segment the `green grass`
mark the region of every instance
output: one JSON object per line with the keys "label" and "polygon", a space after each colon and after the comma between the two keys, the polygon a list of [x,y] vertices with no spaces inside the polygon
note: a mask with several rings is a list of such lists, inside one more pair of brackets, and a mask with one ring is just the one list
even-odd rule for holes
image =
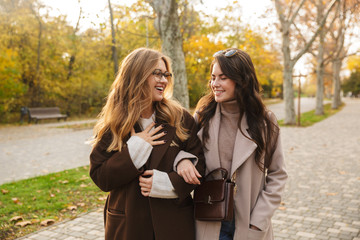
{"label": "green grass", "polygon": [[[315,110],[309,111],[301,114],[300,123],[301,121],[301,127],[306,127],[310,126],[327,118],[333,115],[338,112],[343,108],[345,104],[343,102],[338,109],[332,109],[331,107],[331,103],[329,103],[324,105],[324,115],[317,115],[315,114]],[[283,120],[279,120],[278,122],[280,126],[293,126],[291,125],[285,125],[283,122]]]}
{"label": "green grass", "polygon": [[[66,219],[71,219],[82,213],[97,209],[104,206],[106,193],[99,190],[89,177],[89,167],[86,166],[47,175],[5,184],[0,186],[0,239],[13,239],[25,235],[43,228],[40,224],[42,220],[50,219],[54,219],[56,223]],[[10,222],[10,218],[20,215],[26,221],[30,221],[33,223],[25,227],[21,227],[15,226],[15,222]]]}

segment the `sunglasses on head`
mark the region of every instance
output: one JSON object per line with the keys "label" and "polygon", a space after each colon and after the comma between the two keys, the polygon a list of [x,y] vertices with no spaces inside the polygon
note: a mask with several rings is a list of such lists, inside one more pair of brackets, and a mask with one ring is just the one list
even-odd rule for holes
{"label": "sunglasses on head", "polygon": [[165,71],[164,73],[159,69],[155,69],[152,73],[152,75],[156,76],[159,80],[160,79],[163,77],[168,80],[172,77],[172,73]]}
{"label": "sunglasses on head", "polygon": [[237,50],[231,49],[233,50],[227,50],[229,51],[225,50],[221,50],[213,54],[213,57],[215,57],[221,54],[222,54],[226,57],[229,58],[233,56],[237,53]]}

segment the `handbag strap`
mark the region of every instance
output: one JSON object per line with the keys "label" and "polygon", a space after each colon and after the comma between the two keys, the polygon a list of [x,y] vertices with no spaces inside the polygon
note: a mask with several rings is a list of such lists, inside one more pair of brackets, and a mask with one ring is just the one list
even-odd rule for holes
{"label": "handbag strap", "polygon": [[211,171],[211,172],[206,175],[205,179],[207,179],[212,175],[215,173],[220,171],[222,175],[222,178],[225,179],[227,178],[228,172],[225,168],[217,168]]}

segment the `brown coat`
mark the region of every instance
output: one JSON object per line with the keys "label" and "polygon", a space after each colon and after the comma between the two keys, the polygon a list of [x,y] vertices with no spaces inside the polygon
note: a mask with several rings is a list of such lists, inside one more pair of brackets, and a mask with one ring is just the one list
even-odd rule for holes
{"label": "brown coat", "polygon": [[[193,215],[193,202],[190,194],[195,186],[186,183],[177,173],[173,171],[173,163],[177,154],[181,149],[198,157],[197,169],[203,175],[205,170],[204,159],[200,141],[197,136],[197,128],[194,120],[190,114],[185,111],[183,122],[184,126],[189,129],[190,135],[189,139],[185,142],[180,142],[176,137],[175,132],[175,128],[166,123],[162,131],[167,131],[167,134],[160,139],[167,139],[166,143],[162,145],[154,146],[151,155],[143,168],[138,170],[134,165],[131,159],[126,144],[121,151],[106,152],[112,137],[110,132],[104,135],[100,142],[94,147],[90,156],[90,175],[92,179],[99,188],[104,191],[110,191],[106,203],[104,211],[105,231],[105,239],[110,240],[169,240],[167,239],[190,240],[195,239],[195,225]],[[165,199],[145,197],[141,194],[140,190],[138,178],[146,168],[148,170],[155,169],[162,171],[167,172],[174,188],[179,197],[178,199]],[[135,127],[136,132],[141,131],[137,124]],[[157,124],[165,124],[157,119]]]}
{"label": "brown coat", "polygon": [[[231,169],[231,177],[236,171],[236,186],[237,190],[234,197],[235,203],[235,231],[234,240],[268,240],[273,239],[271,220],[272,215],[279,205],[281,200],[281,196],[287,177],[285,169],[284,157],[281,145],[280,135],[279,133],[274,146],[274,152],[272,162],[267,172],[267,175],[260,171],[254,160],[255,152],[257,145],[252,141],[242,135],[239,129],[237,131]],[[220,110],[218,104],[214,117],[210,120],[209,133],[210,138],[208,140],[206,146],[209,151],[205,151],[206,167],[206,173],[221,166],[220,165],[218,146],[218,135],[220,124]],[[196,221],[196,240],[218,240],[221,226],[221,222],[214,222]],[[248,126],[245,115],[241,121],[241,126],[242,132],[250,138],[247,132]],[[250,224],[255,225],[263,231],[257,231],[248,228]],[[203,128],[199,130],[198,135],[202,141]],[[276,122],[275,116],[272,116],[272,120]]]}

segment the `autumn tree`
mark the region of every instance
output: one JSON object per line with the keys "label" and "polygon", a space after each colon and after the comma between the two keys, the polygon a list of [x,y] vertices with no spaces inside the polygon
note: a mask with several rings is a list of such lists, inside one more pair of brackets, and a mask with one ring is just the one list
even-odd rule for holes
{"label": "autumn tree", "polygon": [[331,10],[339,0],[333,0],[328,4],[323,16],[319,22],[319,24],[316,30],[302,46],[303,47],[297,48],[297,53],[292,53],[291,40],[295,33],[295,32],[299,30],[294,24],[296,19],[299,15],[299,13],[307,0],[296,1],[292,1],[289,5],[286,0],[274,0],[276,9],[280,24],[280,31],[282,35],[282,43],[283,63],[284,67],[283,74],[283,84],[285,107],[285,115],[284,124],[295,124],[294,94],[293,87],[293,70],[295,65],[298,61],[308,50],[319,34],[322,28],[326,22],[328,16]]}
{"label": "autumn tree", "polygon": [[155,27],[159,34],[162,41],[162,49],[163,53],[171,58],[172,62],[174,78],[175,79],[174,86],[174,96],[185,108],[189,108],[189,97],[187,89],[187,80],[185,62],[185,58],[183,50],[183,40],[179,25],[178,4],[178,0],[147,0],[154,10],[156,14]]}
{"label": "autumn tree", "polygon": [[111,2],[112,1],[108,0],[108,5],[110,16],[111,33],[112,39],[112,53],[114,69],[114,76],[117,74],[118,70],[118,59],[116,43],[116,36],[113,17],[113,12]]}
{"label": "autumn tree", "polygon": [[[352,30],[354,30],[359,20],[360,5],[359,1],[353,0],[341,0],[335,11],[336,11],[336,20],[332,26],[330,33],[333,46],[332,53],[333,51],[333,56],[331,60],[332,64],[333,76],[333,89],[332,108],[336,109],[340,106],[341,102],[340,92],[341,90],[340,77],[340,73],[344,59],[349,56],[355,54],[349,52],[350,45],[353,41],[351,40],[354,36]],[[350,40],[347,45],[345,44],[345,40],[346,36]]]}
{"label": "autumn tree", "polygon": [[353,56],[349,58],[348,62],[347,67],[351,72],[350,76],[343,81],[342,88],[343,90],[345,95],[353,96],[358,97],[360,96],[360,56]]}

